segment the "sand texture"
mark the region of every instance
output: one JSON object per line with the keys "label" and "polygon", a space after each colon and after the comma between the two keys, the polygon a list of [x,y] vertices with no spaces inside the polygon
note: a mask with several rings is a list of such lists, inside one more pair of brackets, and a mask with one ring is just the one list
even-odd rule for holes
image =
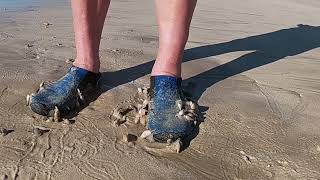
{"label": "sand texture", "polygon": [[142,179],[218,179],[245,180],[272,179],[276,180],[297,179],[320,179],[320,21],[319,17],[320,5],[319,0],[271,0],[267,1],[257,0],[237,1],[199,0],[191,27],[190,37],[184,54],[183,73],[184,84],[191,82],[195,84],[193,97],[198,103],[204,118],[197,135],[191,142],[188,148],[179,154],[152,155],[138,145],[129,144],[123,141],[123,133],[137,135],[143,131],[143,126],[122,125],[114,128],[111,112],[119,103],[132,99],[138,87],[149,86],[149,75],[158,46],[157,29],[154,14],[153,0],[114,0],[111,5],[101,43],[101,60],[103,76],[101,82],[102,94],[86,108],[70,120],[71,124],[59,123],[49,123],[33,113],[26,105],[26,95],[35,91],[43,80],[51,81],[63,76],[68,66],[67,60],[74,58],[75,50],[69,3],[62,1],[54,5],[42,5],[34,10],[11,12],[0,9],[0,179],[74,180],[113,179],[125,180]]}

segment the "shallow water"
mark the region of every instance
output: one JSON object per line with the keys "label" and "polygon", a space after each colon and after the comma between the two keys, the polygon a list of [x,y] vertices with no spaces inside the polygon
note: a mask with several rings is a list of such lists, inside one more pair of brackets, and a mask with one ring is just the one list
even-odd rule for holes
{"label": "shallow water", "polygon": [[0,5],[1,9],[11,9],[11,10],[15,9],[28,8],[32,7],[39,6],[39,4],[42,2],[39,0],[0,0]]}
{"label": "shallow water", "polygon": [[64,6],[66,5],[68,1],[66,0],[57,0],[53,1],[43,0],[0,0],[0,11],[10,12],[13,11],[32,11],[38,8],[43,7],[55,7],[59,5],[63,5]]}

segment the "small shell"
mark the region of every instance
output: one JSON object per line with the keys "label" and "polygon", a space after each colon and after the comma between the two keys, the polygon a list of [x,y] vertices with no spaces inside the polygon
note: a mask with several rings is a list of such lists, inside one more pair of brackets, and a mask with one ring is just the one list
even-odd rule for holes
{"label": "small shell", "polygon": [[128,120],[128,117],[127,116],[123,116],[122,119],[123,123],[124,122]]}
{"label": "small shell", "polygon": [[120,108],[116,108],[113,112],[112,116],[115,117],[115,118],[120,120],[123,119],[123,116],[120,112]]}
{"label": "small shell", "polygon": [[183,115],[176,115],[176,117],[180,120],[185,120]]}
{"label": "small shell", "polygon": [[184,115],[184,118],[189,121],[193,121],[195,119],[193,118],[192,117],[188,115]]}
{"label": "small shell", "polygon": [[171,144],[178,154],[179,153],[180,153],[182,147],[182,143],[180,139],[177,139],[176,141]]}
{"label": "small shell", "polygon": [[120,125],[119,121],[113,121],[112,124],[113,127],[118,127]]}
{"label": "small shell", "polygon": [[36,94],[32,93],[31,95],[27,95],[26,99],[27,101],[27,106],[31,106],[30,105],[32,102],[32,97]]}
{"label": "small shell", "polygon": [[195,126],[197,125],[197,121],[196,120],[193,122]]}
{"label": "small shell", "polygon": [[77,89],[78,95],[81,101],[84,102],[85,102],[85,100],[80,90],[81,89]]}
{"label": "small shell", "polygon": [[54,117],[50,117],[45,121],[48,123],[52,123],[54,121],[53,118]]}
{"label": "small shell", "polygon": [[126,134],[124,134],[122,138],[122,141],[126,143],[130,142],[129,141],[128,135]]}
{"label": "small shell", "polygon": [[0,135],[5,136],[9,133],[9,130],[5,129],[6,128],[1,128],[0,131]]}
{"label": "small shell", "polygon": [[197,115],[194,113],[187,112],[186,115],[190,116],[191,118],[195,118]]}
{"label": "small shell", "polygon": [[31,103],[31,97],[32,96],[28,95],[26,97],[27,104],[26,104],[28,107]]}
{"label": "small shell", "polygon": [[142,88],[138,88],[138,93],[140,94],[144,93],[143,92]]}
{"label": "small shell", "polygon": [[197,106],[194,102],[190,101],[189,102],[190,109],[195,110],[197,109]]}
{"label": "small shell", "polygon": [[143,94],[147,95],[149,90],[149,88],[143,88]]}
{"label": "small shell", "polygon": [[138,110],[142,109],[142,105],[141,104],[137,104],[137,108]]}
{"label": "small shell", "polygon": [[140,118],[140,124],[144,126],[146,126],[147,121],[147,117],[145,116],[141,117]]}
{"label": "small shell", "polygon": [[63,123],[67,125],[70,125],[71,124],[70,120],[66,119],[64,119]]}
{"label": "small shell", "polygon": [[147,114],[147,110],[143,109],[140,109],[139,112],[140,117],[145,116]]}
{"label": "small shell", "polygon": [[32,134],[37,137],[42,136],[43,135],[45,131],[39,128],[34,127],[32,131]]}
{"label": "small shell", "polygon": [[128,147],[132,148],[136,145],[135,144],[134,142],[128,142],[127,146],[128,144]]}
{"label": "small shell", "polygon": [[149,130],[144,131],[141,135],[140,138],[145,139],[149,136],[152,135],[151,131]]}
{"label": "small shell", "polygon": [[177,100],[176,103],[180,111],[181,109],[182,111],[183,104],[182,100]]}
{"label": "small shell", "polygon": [[196,115],[196,110],[192,109],[191,109],[187,111],[187,113],[191,113]]}
{"label": "small shell", "polygon": [[60,120],[60,112],[57,106],[55,106],[54,114],[53,118],[55,123],[56,122],[59,122]]}
{"label": "small shell", "polygon": [[44,22],[43,24],[47,29],[50,25],[54,25],[53,24],[48,22]]}
{"label": "small shell", "polygon": [[155,142],[153,135],[151,133],[151,135],[145,138],[148,142],[152,143]]}
{"label": "small shell", "polygon": [[134,123],[137,124],[140,122],[140,116],[138,114],[135,116]]}
{"label": "small shell", "polygon": [[45,89],[44,88],[44,86],[45,82],[43,80],[39,86],[39,90]]}
{"label": "small shell", "polygon": [[142,106],[142,108],[147,108],[147,107],[149,103],[149,101],[148,100],[144,100]]}
{"label": "small shell", "polygon": [[185,111],[184,110],[180,110],[182,111],[179,111],[178,115],[181,116],[185,115]]}

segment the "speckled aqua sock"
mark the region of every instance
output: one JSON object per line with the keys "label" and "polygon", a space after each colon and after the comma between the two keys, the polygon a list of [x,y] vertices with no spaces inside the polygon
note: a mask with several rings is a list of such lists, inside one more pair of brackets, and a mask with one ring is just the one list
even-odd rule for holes
{"label": "speckled aqua sock", "polygon": [[30,106],[33,111],[38,114],[46,116],[50,116],[52,112],[55,108],[57,106],[61,114],[67,114],[71,111],[75,110],[77,105],[79,102],[79,97],[77,94],[77,89],[84,90],[89,84],[96,85],[100,77],[100,73],[93,73],[81,68],[72,66],[68,71],[67,74],[60,79],[44,88],[39,91],[36,95],[32,96]]}
{"label": "speckled aqua sock", "polygon": [[155,140],[159,142],[165,142],[169,139],[175,140],[175,139],[183,137],[187,135],[191,132],[192,126],[190,122],[180,120],[175,115],[180,111],[178,105],[177,107],[176,101],[181,99],[181,78],[177,78],[169,76],[151,76],[151,105],[150,110],[148,114],[147,121],[147,127],[152,133]]}

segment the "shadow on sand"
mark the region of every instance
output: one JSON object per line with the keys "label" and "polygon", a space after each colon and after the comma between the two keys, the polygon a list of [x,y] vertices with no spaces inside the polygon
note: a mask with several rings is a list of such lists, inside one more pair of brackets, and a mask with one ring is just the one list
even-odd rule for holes
{"label": "shadow on sand", "polygon": [[[275,62],[289,56],[293,56],[320,47],[320,27],[305,25],[299,25],[296,27],[277,31],[265,34],[235,40],[228,42],[197,47],[185,50],[183,58],[183,62],[191,61],[237,51],[254,51],[229,62],[213,68],[188,79],[184,79],[184,83],[195,82],[196,86],[193,99],[197,101],[207,89],[216,83],[227,78],[255,68],[261,66]],[[150,73],[155,60],[132,67],[113,72],[105,72],[102,74],[101,85],[109,88],[103,88],[102,93],[108,90],[123,84],[133,81]],[[200,107],[202,114],[209,108],[206,107]],[[190,140],[194,138],[199,133],[195,133]]]}
{"label": "shadow on sand", "polygon": [[[294,56],[311,50],[320,47],[320,27],[305,25],[299,25],[296,27],[277,31],[265,34],[235,40],[228,42],[217,44],[207,45],[184,50],[183,62],[191,61],[237,51],[254,51],[229,62],[201,73],[193,77],[184,80],[184,83],[191,82],[196,82],[196,91],[194,95],[194,100],[198,100],[205,91],[208,88],[218,82],[227,78],[255,68],[261,66],[280,60],[288,56]],[[103,92],[129,82],[133,81],[150,73],[155,60],[132,67],[113,72],[106,72],[102,73],[101,84],[108,88],[103,89]]]}

